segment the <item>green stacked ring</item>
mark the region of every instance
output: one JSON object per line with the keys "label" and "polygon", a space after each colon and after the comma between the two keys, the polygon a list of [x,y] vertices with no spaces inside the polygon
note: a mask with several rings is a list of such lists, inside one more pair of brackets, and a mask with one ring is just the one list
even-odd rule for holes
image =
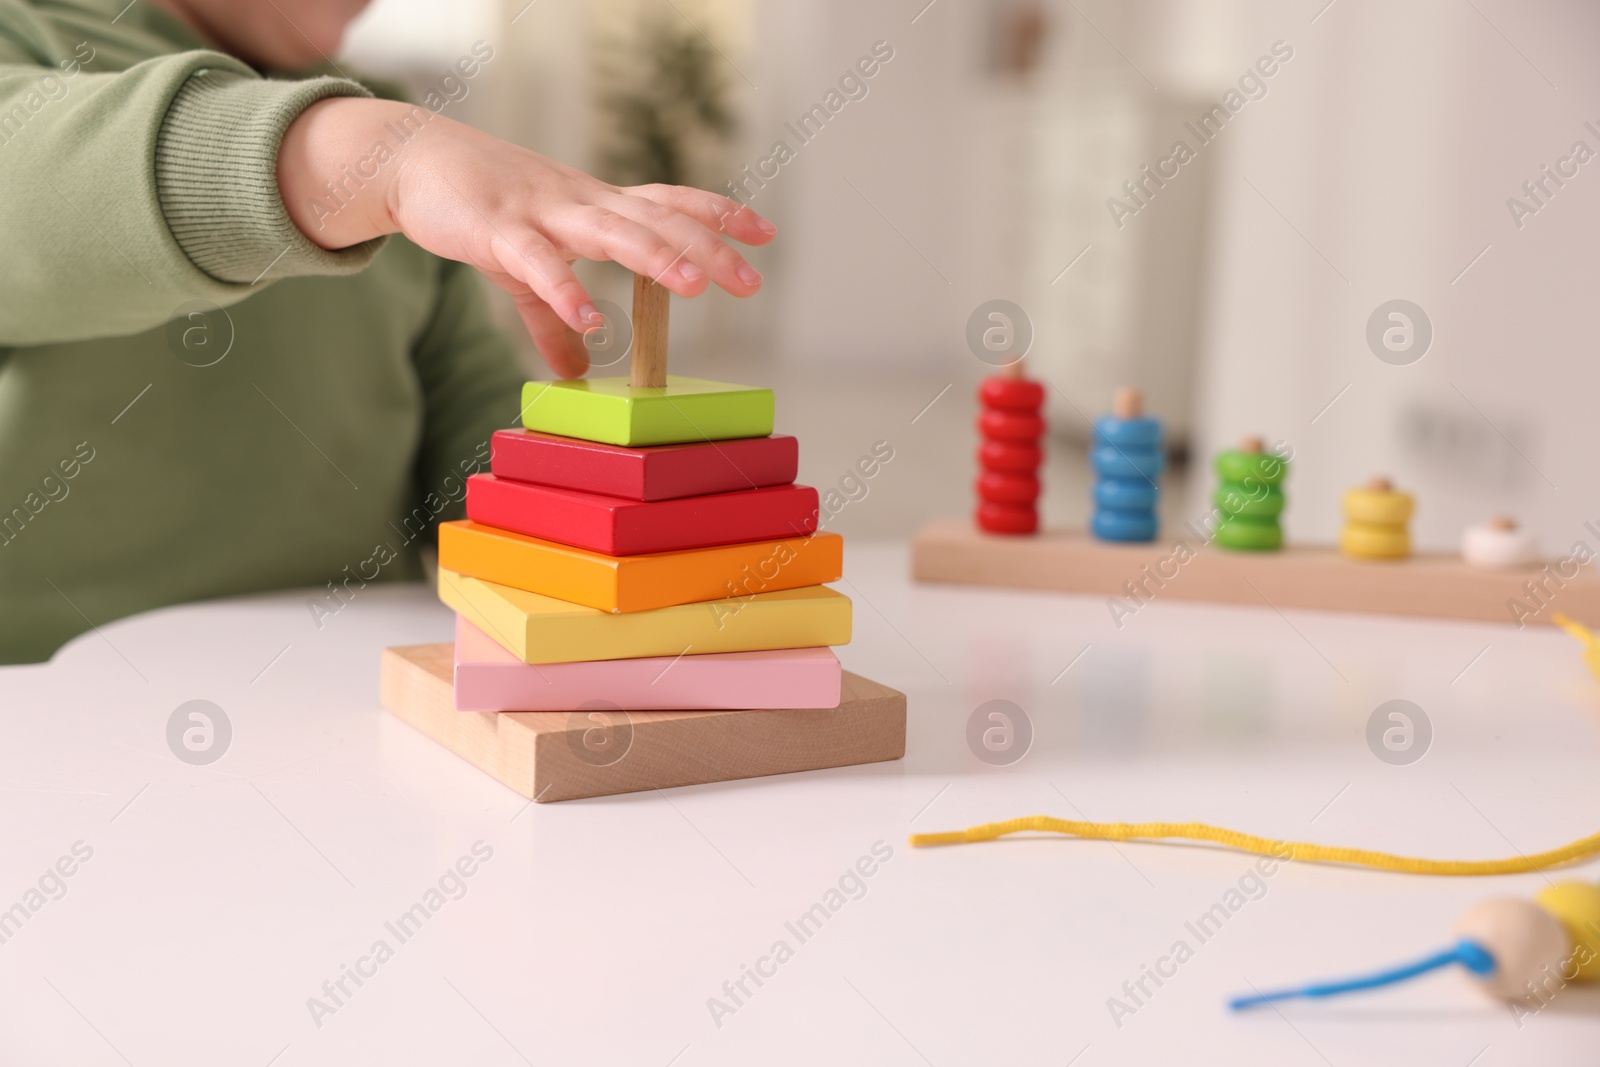
{"label": "green stacked ring", "polygon": [[1282,529],[1275,521],[1255,521],[1240,519],[1231,519],[1220,522],[1213,537],[1218,545],[1229,549],[1245,551],[1270,551],[1279,549],[1282,544]]}
{"label": "green stacked ring", "polygon": [[1238,450],[1227,450],[1217,454],[1214,463],[1214,469],[1221,480],[1253,487],[1259,483],[1269,486],[1278,486],[1287,474],[1287,462],[1276,455],[1263,452],[1246,452]]}
{"label": "green stacked ring", "polygon": [[1229,516],[1251,519],[1275,520],[1284,509],[1285,499],[1281,489],[1257,482],[1252,488],[1240,483],[1222,482],[1213,495],[1214,505]]}
{"label": "green stacked ring", "polygon": [[1215,543],[1224,548],[1242,551],[1272,551],[1281,548],[1284,539],[1278,519],[1285,507],[1285,497],[1279,486],[1287,474],[1287,462],[1281,457],[1262,451],[1257,440],[1245,448],[1220,452],[1215,456],[1214,467],[1220,481],[1212,497],[1218,520],[1214,536]]}

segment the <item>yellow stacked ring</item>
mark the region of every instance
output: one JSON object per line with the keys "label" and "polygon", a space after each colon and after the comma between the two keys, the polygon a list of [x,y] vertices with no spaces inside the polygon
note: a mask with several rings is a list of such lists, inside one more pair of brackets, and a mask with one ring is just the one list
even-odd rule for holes
{"label": "yellow stacked ring", "polygon": [[1404,527],[1383,526],[1351,523],[1344,526],[1340,536],[1340,549],[1345,555],[1370,559],[1382,559],[1403,558],[1410,554],[1409,534]]}
{"label": "yellow stacked ring", "polygon": [[1413,510],[1413,499],[1409,494],[1392,490],[1380,490],[1372,488],[1359,488],[1346,491],[1343,498],[1343,512],[1347,521],[1353,523],[1390,526],[1403,526],[1410,520]]}
{"label": "yellow stacked ring", "polygon": [[1343,496],[1343,510],[1346,522],[1340,536],[1340,549],[1347,556],[1364,559],[1397,559],[1410,556],[1410,544],[1407,524],[1413,512],[1414,500],[1409,494],[1397,491],[1386,478],[1375,478],[1364,487],[1348,490]]}

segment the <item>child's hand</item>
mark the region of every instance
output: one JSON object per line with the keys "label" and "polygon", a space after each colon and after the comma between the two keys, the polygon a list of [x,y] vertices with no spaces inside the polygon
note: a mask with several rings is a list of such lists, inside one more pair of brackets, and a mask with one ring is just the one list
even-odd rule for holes
{"label": "child's hand", "polygon": [[[312,105],[291,124],[281,143],[277,167],[280,192],[291,219],[312,241],[325,248],[344,248],[395,231],[435,254],[473,265],[510,294],[541,355],[557,374],[570,378],[587,370],[587,352],[576,335],[600,325],[600,316],[569,264],[577,258],[613,260],[683,296],[698,295],[712,281],[736,297],[754,295],[762,278],[722,237],[760,246],[773,238],[776,229],[758,214],[718,194],[664,184],[620,188],[464,125],[403,103],[334,97]],[[324,185],[329,181],[355,193],[340,207]],[[381,141],[393,156],[385,163],[374,162],[374,148]],[[411,124],[410,139],[400,144],[401,120]],[[357,190],[348,175],[360,174],[365,185]]]}

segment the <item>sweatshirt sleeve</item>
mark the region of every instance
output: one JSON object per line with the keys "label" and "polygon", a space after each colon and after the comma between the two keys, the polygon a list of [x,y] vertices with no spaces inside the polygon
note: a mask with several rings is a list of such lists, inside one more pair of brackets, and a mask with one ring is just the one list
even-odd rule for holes
{"label": "sweatshirt sleeve", "polygon": [[256,284],[291,275],[353,273],[369,263],[381,240],[332,253],[316,247],[292,224],[276,190],[276,156],[283,131],[310,102],[332,95],[370,95],[358,83],[333,77],[290,82],[263,79],[248,67],[218,52],[194,51],[162,56],[114,73],[94,73],[90,56],[67,56],[51,64],[0,48],[0,258],[0,346],[24,346],[134,334],[158,327],[183,303],[202,298],[224,306],[250,295]]}
{"label": "sweatshirt sleeve", "polygon": [[522,385],[530,376],[523,367],[508,336],[492,323],[482,280],[472,267],[443,259],[439,298],[434,314],[412,351],[424,401],[424,427],[416,468],[416,494],[442,521],[463,516],[464,478],[469,474],[488,470],[490,438],[495,430],[519,425]]}

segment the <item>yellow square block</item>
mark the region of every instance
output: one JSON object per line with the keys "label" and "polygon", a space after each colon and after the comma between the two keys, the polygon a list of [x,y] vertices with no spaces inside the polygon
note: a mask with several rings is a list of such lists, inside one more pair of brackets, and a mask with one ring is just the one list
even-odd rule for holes
{"label": "yellow square block", "polygon": [[842,537],[824,532],[809,536],[622,557],[611,556],[466,520],[442,523],[438,530],[439,566],[471,577],[610,612],[632,612],[823,584],[842,577]]}
{"label": "yellow square block", "polygon": [[534,664],[846,645],[851,635],[851,600],[823,585],[619,614],[615,614],[467,576],[440,567],[438,590],[442,601],[525,662]]}

